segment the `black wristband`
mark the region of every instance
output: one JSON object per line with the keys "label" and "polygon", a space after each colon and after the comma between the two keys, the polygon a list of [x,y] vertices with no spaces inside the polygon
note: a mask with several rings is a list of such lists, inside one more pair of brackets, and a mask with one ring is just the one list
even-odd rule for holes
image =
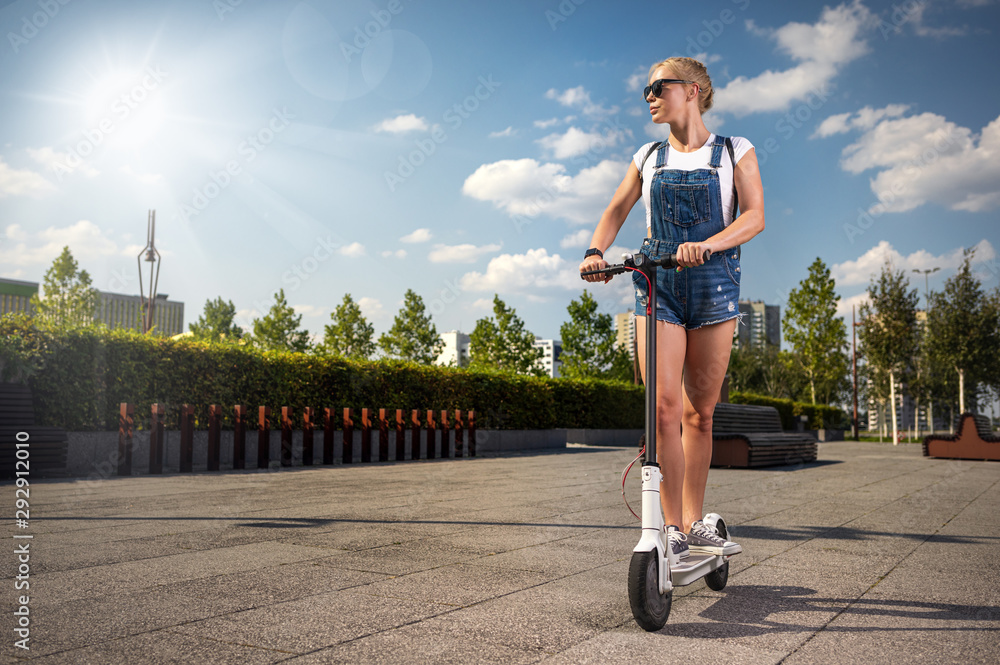
{"label": "black wristband", "polygon": [[584,259],[588,258],[591,256],[596,255],[603,259],[603,252],[596,248],[589,248],[585,253]]}

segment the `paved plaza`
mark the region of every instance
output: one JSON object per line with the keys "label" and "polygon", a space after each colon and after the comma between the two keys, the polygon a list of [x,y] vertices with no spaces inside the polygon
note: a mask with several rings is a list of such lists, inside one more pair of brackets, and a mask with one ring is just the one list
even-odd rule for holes
{"label": "paved plaza", "polygon": [[[685,662],[738,663],[996,663],[1000,652],[1000,463],[924,459],[918,446],[843,442],[821,444],[819,462],[801,467],[711,470],[707,507],[725,516],[745,553],[732,559],[727,589],[714,593],[701,581],[675,590],[670,620],[662,631],[647,634],[635,625],[625,590],[628,562],[640,529],[621,499],[620,473],[636,452],[628,448],[574,447],[546,454],[284,470],[31,482],[29,529],[8,522],[1,662],[78,663],[591,663]],[[16,598],[30,593],[30,652],[15,647]],[[15,592],[16,545],[30,541],[30,592]],[[638,472],[633,468],[628,493],[634,507],[638,502]],[[9,481],[0,487],[12,514],[15,488]]]}

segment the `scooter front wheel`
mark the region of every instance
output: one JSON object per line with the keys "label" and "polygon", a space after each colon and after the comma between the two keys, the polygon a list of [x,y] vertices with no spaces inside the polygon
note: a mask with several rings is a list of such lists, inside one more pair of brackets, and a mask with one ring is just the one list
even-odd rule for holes
{"label": "scooter front wheel", "polygon": [[671,608],[672,598],[672,590],[662,595],[659,588],[658,553],[654,550],[647,552],[633,552],[630,564],[628,582],[629,599],[634,617],[639,625],[646,631],[657,631],[665,625]]}

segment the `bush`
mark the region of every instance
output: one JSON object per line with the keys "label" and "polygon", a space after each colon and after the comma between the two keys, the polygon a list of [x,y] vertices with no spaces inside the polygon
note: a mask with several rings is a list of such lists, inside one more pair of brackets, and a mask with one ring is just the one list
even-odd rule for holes
{"label": "bush", "polygon": [[783,429],[790,430],[797,430],[797,421],[799,416],[805,415],[809,417],[808,429],[822,429],[827,428],[846,429],[850,426],[847,416],[841,408],[824,405],[795,402],[789,399],[777,398],[749,393],[734,392],[730,394],[730,402],[738,404],[746,404],[768,406],[776,408],[780,416]]}
{"label": "bush", "polygon": [[41,363],[28,382],[34,393],[37,422],[74,431],[117,430],[120,402],[135,404],[136,427],[148,428],[151,403],[165,404],[167,427],[177,427],[181,404],[194,405],[196,426],[206,428],[209,404],[223,405],[223,426],[232,427],[234,404],[250,406],[253,423],[258,405],[272,408],[272,423],[279,423],[281,406],[291,407],[299,424],[304,407],[367,408],[405,409],[408,422],[410,409],[428,410],[474,410],[479,428],[518,429],[580,428],[641,428],[644,404],[642,387],[594,379],[577,381],[520,376],[495,372],[420,365],[397,360],[357,361],[299,353],[262,351],[230,342],[204,342],[144,336],[130,330],[99,327],[68,330],[41,330],[28,318],[5,317],[0,320],[0,336],[19,336]]}

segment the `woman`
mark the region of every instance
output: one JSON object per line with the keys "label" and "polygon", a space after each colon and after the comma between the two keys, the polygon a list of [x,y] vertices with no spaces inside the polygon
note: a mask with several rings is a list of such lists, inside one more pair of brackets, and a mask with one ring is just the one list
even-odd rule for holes
{"label": "woman", "polygon": [[[670,125],[668,141],[641,147],[599,222],[580,268],[581,272],[606,267],[602,252],[610,247],[632,207],[642,195],[646,204],[647,233],[641,251],[652,257],[675,252],[681,269],[657,271],[657,456],[664,478],[660,493],[670,548],[683,559],[689,552],[732,555],[743,550],[738,544],[721,539],[714,529],[702,522],[704,497],[712,451],[712,420],[729,360],[734,332],[739,316],[739,246],[764,230],[763,191],[754,148],[747,139],[718,137],[706,129],[701,115],[712,107],[712,82],[703,64],[690,58],[671,58],[652,66],[644,96],[654,123]],[[644,276],[633,273],[636,290],[636,333],[640,358],[645,352],[645,302],[648,289]],[[608,281],[600,275],[583,276],[589,282]]]}

